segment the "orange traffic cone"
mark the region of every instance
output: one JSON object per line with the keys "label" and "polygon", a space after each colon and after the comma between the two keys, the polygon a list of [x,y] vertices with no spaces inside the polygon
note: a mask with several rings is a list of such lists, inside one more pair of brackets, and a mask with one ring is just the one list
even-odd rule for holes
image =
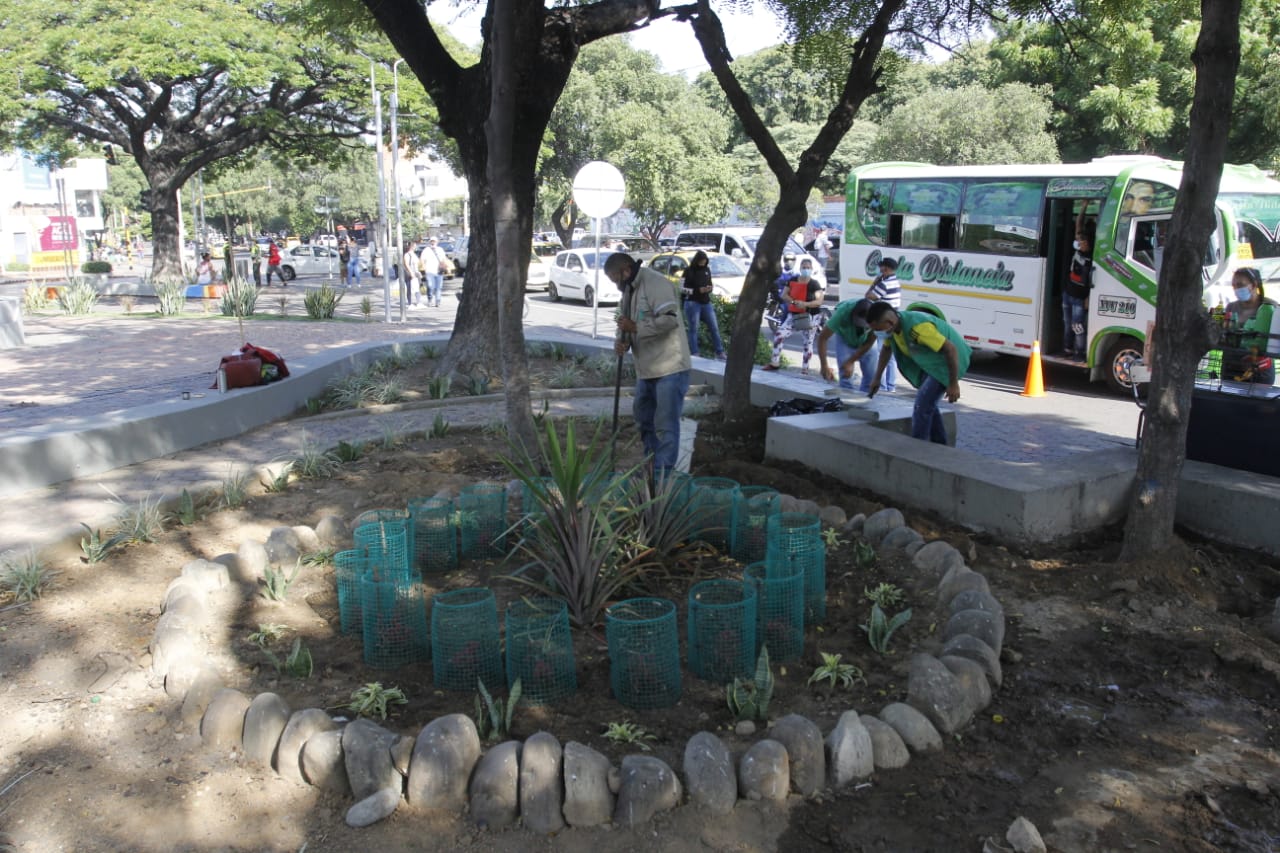
{"label": "orange traffic cone", "polygon": [[1040,343],[1037,339],[1033,344],[1032,352],[1021,397],[1045,397],[1042,372]]}

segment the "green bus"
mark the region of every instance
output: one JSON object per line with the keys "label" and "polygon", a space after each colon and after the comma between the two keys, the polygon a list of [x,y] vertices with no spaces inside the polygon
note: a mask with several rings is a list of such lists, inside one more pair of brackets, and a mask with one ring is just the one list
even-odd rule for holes
{"label": "green bus", "polygon": [[[1110,156],[1079,164],[942,167],[908,162],[870,164],[854,169],[848,180],[845,232],[841,247],[842,290],[859,294],[871,284],[883,256],[897,259],[903,301],[941,315],[976,348],[1029,357],[1037,341],[1045,360],[1078,365],[1119,392],[1130,391],[1129,362],[1141,357],[1154,320],[1156,286],[1169,222],[1182,174],[1182,163],[1146,156]],[[1280,282],[1280,184],[1255,167],[1226,165],[1216,203],[1217,225],[1203,256],[1206,306],[1231,302],[1230,275],[1240,266],[1258,266],[1265,281]],[[1087,306],[1086,353],[1075,360],[1054,356],[1063,343],[1062,290],[1069,273],[1077,220],[1082,216],[1096,220],[1093,287]]]}

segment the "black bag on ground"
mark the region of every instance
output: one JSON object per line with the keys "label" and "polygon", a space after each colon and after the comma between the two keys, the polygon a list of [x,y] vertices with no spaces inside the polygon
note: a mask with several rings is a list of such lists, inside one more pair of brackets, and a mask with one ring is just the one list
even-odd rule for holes
{"label": "black bag on ground", "polygon": [[776,402],[769,410],[769,417],[778,417],[826,412],[836,412],[843,410],[843,404],[837,397],[820,402],[805,398],[794,398],[790,400]]}

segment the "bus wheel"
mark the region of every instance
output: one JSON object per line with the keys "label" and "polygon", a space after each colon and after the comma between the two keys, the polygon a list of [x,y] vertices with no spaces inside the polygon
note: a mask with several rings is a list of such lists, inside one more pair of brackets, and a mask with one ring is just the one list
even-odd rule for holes
{"label": "bus wheel", "polygon": [[1129,372],[1129,366],[1133,361],[1142,359],[1144,346],[1134,338],[1125,336],[1118,339],[1108,350],[1104,364],[1106,369],[1106,381],[1109,388],[1117,394],[1128,395],[1132,393],[1132,382]]}

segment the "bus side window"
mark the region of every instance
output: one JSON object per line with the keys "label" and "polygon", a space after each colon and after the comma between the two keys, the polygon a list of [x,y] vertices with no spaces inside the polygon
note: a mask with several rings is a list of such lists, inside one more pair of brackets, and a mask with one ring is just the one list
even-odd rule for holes
{"label": "bus side window", "polygon": [[895,214],[888,217],[889,223],[888,235],[885,244],[889,246],[901,246],[903,238],[903,221],[904,217],[900,214]]}
{"label": "bus side window", "polygon": [[957,221],[955,216],[944,216],[939,219],[937,248],[942,249],[956,249],[956,227]]}

